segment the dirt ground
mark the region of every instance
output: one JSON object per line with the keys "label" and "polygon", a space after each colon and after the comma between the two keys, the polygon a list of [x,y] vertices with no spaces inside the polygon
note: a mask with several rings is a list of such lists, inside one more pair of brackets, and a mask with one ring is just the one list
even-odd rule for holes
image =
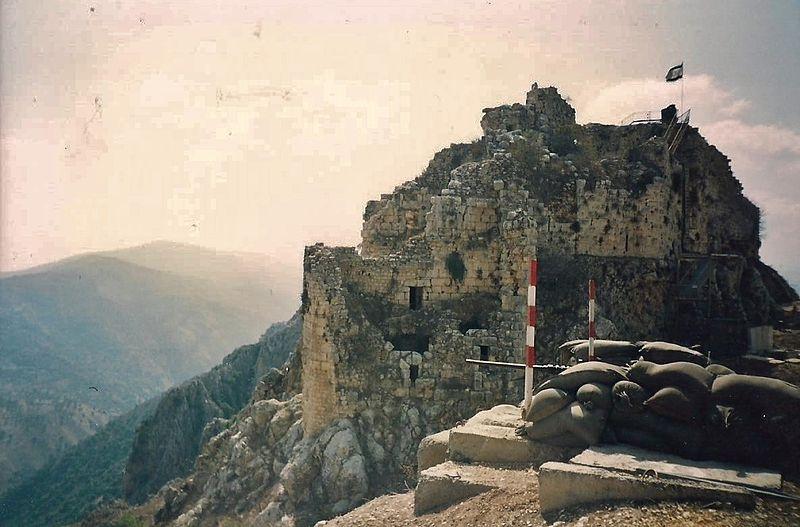
{"label": "dirt ground", "polygon": [[[408,526],[421,527],[480,526],[589,527],[593,526],[610,527],[624,526],[647,527],[672,527],[676,525],[698,527],[723,527],[800,526],[800,501],[759,500],[755,510],[737,510],[721,503],[646,503],[640,504],[622,503],[578,508],[546,521],[538,511],[538,487],[535,485],[525,489],[496,489],[442,510],[415,517],[413,511],[413,492],[378,497],[345,515],[326,522],[325,527],[371,527],[376,526],[395,527]],[[784,490],[789,493],[800,494],[800,487],[787,483]]]}

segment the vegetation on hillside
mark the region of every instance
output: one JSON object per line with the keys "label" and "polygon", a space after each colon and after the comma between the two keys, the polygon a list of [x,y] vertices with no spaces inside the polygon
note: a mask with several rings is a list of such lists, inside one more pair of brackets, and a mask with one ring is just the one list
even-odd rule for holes
{"label": "vegetation on hillside", "polygon": [[96,434],[80,442],[69,449],[58,459],[40,470],[24,484],[14,488],[0,498],[0,525],[7,527],[42,527],[68,524],[77,521],[96,506],[98,502],[121,497],[123,471],[133,440],[136,429],[143,420],[154,412],[158,399],[151,399],[123,415],[112,420]]}

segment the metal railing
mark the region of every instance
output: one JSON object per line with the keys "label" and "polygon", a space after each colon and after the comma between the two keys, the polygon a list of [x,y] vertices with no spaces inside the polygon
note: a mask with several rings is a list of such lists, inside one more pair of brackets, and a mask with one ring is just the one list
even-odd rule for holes
{"label": "metal railing", "polygon": [[650,110],[648,111],[642,111],[634,112],[624,117],[620,122],[620,126],[624,126],[643,123],[653,122],[657,122],[661,120],[661,110]]}

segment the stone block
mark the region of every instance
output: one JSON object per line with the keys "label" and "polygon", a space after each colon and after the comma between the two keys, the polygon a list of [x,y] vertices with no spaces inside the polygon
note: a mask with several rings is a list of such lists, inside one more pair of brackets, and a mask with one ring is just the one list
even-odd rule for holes
{"label": "stone block", "polygon": [[418,447],[417,455],[418,471],[422,471],[436,465],[443,463],[447,460],[447,453],[450,431],[446,430],[423,438]]}
{"label": "stone block", "polygon": [[688,501],[723,502],[746,508],[754,508],[756,499],[753,494],[741,488],[721,483],[709,483],[653,476],[641,476],[607,469],[560,462],[548,462],[541,466],[539,472],[539,497],[542,514],[547,517],[560,510],[584,504],[623,501]]}
{"label": "stone block", "polygon": [[463,465],[448,461],[422,471],[415,491],[414,502],[415,514],[420,514],[447,506],[495,488],[519,488],[528,487],[535,484],[535,473],[524,469],[490,467],[475,465]]}
{"label": "stone block", "polygon": [[530,464],[537,466],[547,461],[568,459],[575,451],[532,441],[517,435],[513,427],[468,423],[450,430],[448,456],[451,460],[489,463]]}
{"label": "stone block", "polygon": [[599,445],[588,448],[570,460],[572,463],[611,469],[620,469],[632,472],[656,471],[656,473],[707,479],[723,483],[746,485],[767,490],[779,490],[782,485],[782,478],[780,473],[764,469],[714,461],[699,461],[689,460],[673,455],[646,450],[623,444],[616,445]]}

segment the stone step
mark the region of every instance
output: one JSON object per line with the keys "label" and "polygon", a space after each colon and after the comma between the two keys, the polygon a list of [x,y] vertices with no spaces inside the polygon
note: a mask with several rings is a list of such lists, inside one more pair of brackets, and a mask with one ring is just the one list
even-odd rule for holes
{"label": "stone step", "polygon": [[543,515],[549,516],[559,510],[584,504],[620,501],[662,501],[666,500],[687,501],[724,502],[747,508],[755,507],[755,495],[741,488],[725,484],[699,482],[654,476],[641,476],[604,468],[557,462],[548,462],[541,466],[538,474],[540,506]]}
{"label": "stone step", "polygon": [[449,459],[457,461],[467,461],[494,464],[517,463],[537,466],[546,461],[566,460],[580,450],[563,448],[539,443],[517,435],[514,428],[481,424],[468,423],[451,429],[449,438],[448,455]]}
{"label": "stone step", "polygon": [[414,495],[414,510],[417,515],[454,504],[468,498],[496,488],[519,488],[535,484],[536,478],[535,472],[526,466],[508,467],[494,467],[479,465],[468,465],[447,461],[422,471]]}
{"label": "stone step", "polygon": [[417,457],[418,471],[422,471],[426,469],[446,461],[449,439],[450,429],[430,435],[422,439],[418,447]]}

